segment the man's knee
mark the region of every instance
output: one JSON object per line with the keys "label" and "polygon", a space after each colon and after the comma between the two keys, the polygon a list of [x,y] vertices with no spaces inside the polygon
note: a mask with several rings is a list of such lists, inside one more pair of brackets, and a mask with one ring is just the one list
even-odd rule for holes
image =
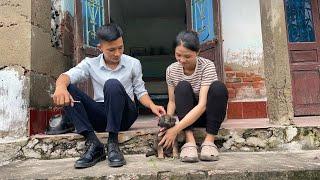
{"label": "man's knee", "polygon": [[103,93],[115,93],[120,92],[123,87],[119,80],[115,79],[110,79],[106,81],[104,85],[103,91],[105,92]]}
{"label": "man's knee", "polygon": [[67,88],[68,91],[71,95],[76,94],[76,93],[79,89],[74,85],[73,84],[69,84]]}

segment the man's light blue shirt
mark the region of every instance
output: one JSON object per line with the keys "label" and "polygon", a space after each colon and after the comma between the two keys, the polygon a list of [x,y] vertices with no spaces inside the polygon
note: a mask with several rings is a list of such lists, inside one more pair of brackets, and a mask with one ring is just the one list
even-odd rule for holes
{"label": "man's light blue shirt", "polygon": [[139,60],[129,56],[123,54],[120,59],[119,65],[113,70],[106,65],[102,53],[98,56],[93,58],[88,58],[88,57],[83,60],[76,66],[72,68],[68,71],[64,73],[70,77],[71,85],[91,78],[92,83],[94,91],[94,100],[98,102],[104,102],[103,88],[106,81],[110,79],[115,79],[119,80],[124,87],[127,93],[132,100],[134,100],[134,93],[139,100],[143,95],[147,94],[147,90],[145,88],[144,82],[142,79],[142,73],[141,64]]}

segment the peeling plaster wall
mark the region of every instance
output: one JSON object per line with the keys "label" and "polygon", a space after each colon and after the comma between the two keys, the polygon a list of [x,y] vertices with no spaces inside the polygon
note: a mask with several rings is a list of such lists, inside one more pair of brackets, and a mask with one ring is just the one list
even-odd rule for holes
{"label": "peeling plaster wall", "polygon": [[29,117],[29,108],[47,108],[53,105],[50,96],[53,92],[55,79],[59,74],[70,68],[72,64],[72,60],[70,56],[65,56],[56,48],[52,47],[51,40],[51,1],[47,0],[0,0],[0,47],[1,51],[0,62],[0,138],[8,139],[21,137],[27,135]]}
{"label": "peeling plaster wall", "polygon": [[239,101],[254,101],[258,100],[267,101],[265,82],[262,35],[261,32],[261,22],[259,0],[244,0],[240,1],[228,0],[223,0],[221,3],[221,11],[223,43],[223,54],[226,76],[226,83],[228,88],[230,100]]}
{"label": "peeling plaster wall", "polygon": [[29,79],[28,77],[24,75],[25,70],[21,67],[17,66],[14,66],[5,68],[0,71],[0,130],[0,138],[7,137],[11,137],[16,138],[28,135],[27,134],[28,109]]}
{"label": "peeling plaster wall", "polygon": [[5,137],[6,139],[22,137],[27,135],[27,127],[29,116],[28,110],[29,102],[29,90],[30,88],[29,77],[25,75],[26,71],[31,68],[31,64],[30,60],[31,56],[31,0],[0,0],[0,47],[1,51],[0,62],[0,139]]}
{"label": "peeling plaster wall", "polygon": [[[63,48],[63,44],[65,43],[63,40],[63,36],[66,32],[63,26],[67,26],[68,22],[66,22],[67,19],[69,20],[73,19],[74,15],[74,0],[51,0],[51,42],[53,47],[62,48]],[[72,31],[73,27],[72,29],[67,29],[71,31]],[[73,24],[73,22],[69,22],[72,24]],[[70,27],[65,27],[68,28]]]}
{"label": "peeling plaster wall", "polygon": [[62,9],[61,0],[51,0],[51,42],[53,47],[61,48],[62,47],[62,43],[61,41],[62,37],[61,32],[61,25],[60,27],[62,20]]}

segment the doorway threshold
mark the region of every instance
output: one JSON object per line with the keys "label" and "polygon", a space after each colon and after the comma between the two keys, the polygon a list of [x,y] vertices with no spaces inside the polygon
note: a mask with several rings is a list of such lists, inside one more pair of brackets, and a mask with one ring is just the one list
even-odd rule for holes
{"label": "doorway threshold", "polygon": [[[221,129],[241,129],[260,128],[283,127],[285,127],[285,126],[273,124],[269,122],[269,118],[255,118],[253,119],[228,119],[223,122],[221,126]],[[320,127],[320,116],[310,116],[306,117],[294,117],[292,125],[298,127]],[[152,128],[156,128],[157,126],[156,116],[150,115],[140,115],[137,120],[134,124],[131,129]]]}

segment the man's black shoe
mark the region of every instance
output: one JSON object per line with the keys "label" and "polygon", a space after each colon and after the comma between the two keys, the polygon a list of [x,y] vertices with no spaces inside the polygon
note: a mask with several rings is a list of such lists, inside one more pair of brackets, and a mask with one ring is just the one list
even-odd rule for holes
{"label": "man's black shoe", "polygon": [[85,152],[75,163],[74,167],[77,168],[85,168],[93,166],[98,162],[102,161],[106,159],[106,156],[103,144],[99,144],[90,142],[86,142],[87,148]]}
{"label": "man's black shoe", "polygon": [[118,167],[122,166],[126,164],[126,162],[122,153],[119,148],[118,143],[114,142],[108,142],[108,165],[111,167]]}
{"label": "man's black shoe", "polygon": [[69,120],[66,116],[58,115],[54,115],[54,116],[50,118],[49,124],[46,130],[46,134],[51,135],[61,134],[68,133],[74,131],[75,128],[73,124],[70,119]]}

